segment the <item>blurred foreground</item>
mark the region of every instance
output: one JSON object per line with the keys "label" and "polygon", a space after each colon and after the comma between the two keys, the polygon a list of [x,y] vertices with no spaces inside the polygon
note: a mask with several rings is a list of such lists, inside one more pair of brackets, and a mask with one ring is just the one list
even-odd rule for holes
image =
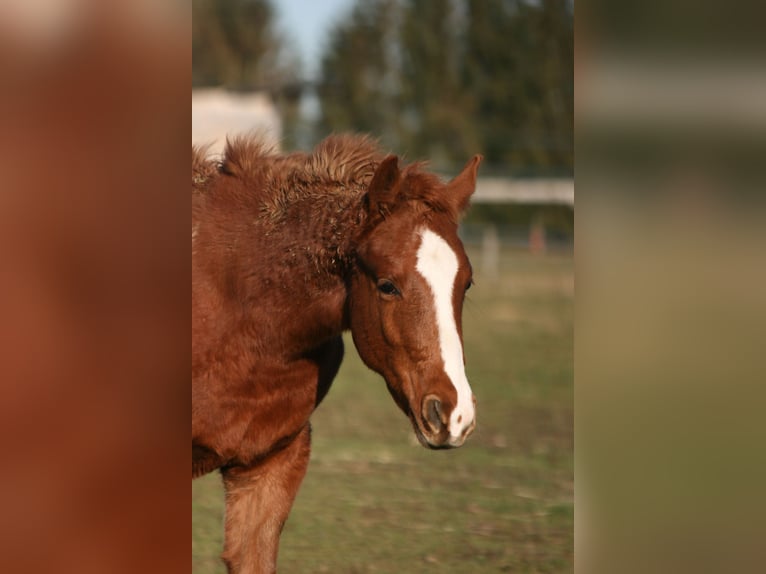
{"label": "blurred foreground", "polygon": [[168,495],[189,489],[187,459],[189,346],[188,162],[190,61],[188,13],[137,2],[34,2],[0,3],[0,347],[0,444],[3,454],[0,487],[0,571],[19,574],[46,572],[91,574],[186,570],[188,562],[186,498]]}

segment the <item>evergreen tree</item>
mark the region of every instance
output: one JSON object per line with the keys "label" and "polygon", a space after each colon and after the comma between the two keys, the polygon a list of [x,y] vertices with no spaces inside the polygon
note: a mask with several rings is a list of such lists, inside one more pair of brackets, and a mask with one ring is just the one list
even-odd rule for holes
{"label": "evergreen tree", "polygon": [[297,56],[275,30],[276,15],[272,3],[268,0],[193,0],[192,67],[192,87],[214,86],[237,90],[255,90],[268,92],[279,109],[283,122],[283,142],[287,148],[294,146],[299,120],[299,101],[303,87],[300,78],[300,64]]}
{"label": "evergreen tree", "polygon": [[472,152],[479,149],[486,155],[487,168],[516,173],[570,173],[573,168],[573,19],[571,0],[541,0],[535,3],[518,0],[368,0],[357,2],[347,19],[333,29],[322,63],[322,77],[317,88],[321,107],[320,134],[341,130],[369,131],[381,137],[387,146],[405,151],[412,158],[427,158],[439,169],[455,168]]}
{"label": "evergreen tree", "polygon": [[285,43],[275,30],[275,12],[270,0],[193,0],[192,69],[193,86],[222,86],[234,89],[265,89],[276,91],[298,83],[299,68],[297,57],[289,51]]}
{"label": "evergreen tree", "polygon": [[475,130],[464,111],[468,104],[465,91],[460,84],[460,51],[457,16],[452,0],[434,0],[427,2],[408,0],[405,4],[402,17],[401,34],[401,89],[403,138],[406,151],[418,157],[427,157],[435,168],[450,168],[470,154],[470,150],[478,147]]}
{"label": "evergreen tree", "polygon": [[573,167],[573,62],[572,58],[573,44],[571,4],[566,0],[545,0],[534,4],[516,0],[469,0],[467,4],[465,46],[466,54],[463,70],[464,87],[471,95],[469,113],[478,127],[487,162],[517,173],[548,171],[570,171]]}
{"label": "evergreen tree", "polygon": [[369,132],[388,140],[389,146],[398,143],[399,121],[396,112],[398,102],[396,68],[394,63],[397,41],[394,28],[396,11],[396,0],[368,0],[356,3],[347,20],[337,25],[330,35],[329,45],[321,60],[321,74],[316,88],[322,108],[318,126],[321,133],[352,130]]}

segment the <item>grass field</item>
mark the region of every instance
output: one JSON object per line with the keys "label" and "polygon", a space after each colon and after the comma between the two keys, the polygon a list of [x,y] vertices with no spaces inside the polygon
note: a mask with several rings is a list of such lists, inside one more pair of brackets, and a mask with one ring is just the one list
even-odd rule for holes
{"label": "grass field", "polygon": [[[504,252],[499,279],[491,281],[477,273],[476,285],[469,293],[464,313],[464,334],[468,376],[477,399],[477,429],[462,449],[430,452],[417,444],[409,422],[393,403],[381,378],[361,365],[349,336],[344,364],[327,398],[313,417],[313,451],[309,469],[283,533],[279,561],[279,573],[394,573],[571,572],[573,568],[573,261],[571,255],[532,256],[519,252]],[[218,474],[210,475],[193,482],[193,573],[198,574],[226,572],[219,558],[222,544],[223,496]]]}

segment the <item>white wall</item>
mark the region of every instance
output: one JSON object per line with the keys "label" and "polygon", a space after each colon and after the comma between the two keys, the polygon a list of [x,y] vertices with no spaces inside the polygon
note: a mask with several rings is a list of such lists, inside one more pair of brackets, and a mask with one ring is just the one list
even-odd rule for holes
{"label": "white wall", "polygon": [[204,145],[210,144],[210,154],[221,154],[227,136],[252,132],[257,133],[278,147],[281,137],[282,129],[281,120],[275,106],[268,95],[261,93],[233,93],[219,88],[192,90],[192,143]]}

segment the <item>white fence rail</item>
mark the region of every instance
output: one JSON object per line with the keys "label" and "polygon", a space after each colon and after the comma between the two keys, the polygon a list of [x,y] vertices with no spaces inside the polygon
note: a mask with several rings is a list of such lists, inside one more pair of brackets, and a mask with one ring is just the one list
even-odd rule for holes
{"label": "white fence rail", "polygon": [[574,206],[574,179],[568,178],[519,179],[491,177],[480,177],[477,182],[476,192],[472,198],[473,203],[517,203],[540,204],[557,204]]}

